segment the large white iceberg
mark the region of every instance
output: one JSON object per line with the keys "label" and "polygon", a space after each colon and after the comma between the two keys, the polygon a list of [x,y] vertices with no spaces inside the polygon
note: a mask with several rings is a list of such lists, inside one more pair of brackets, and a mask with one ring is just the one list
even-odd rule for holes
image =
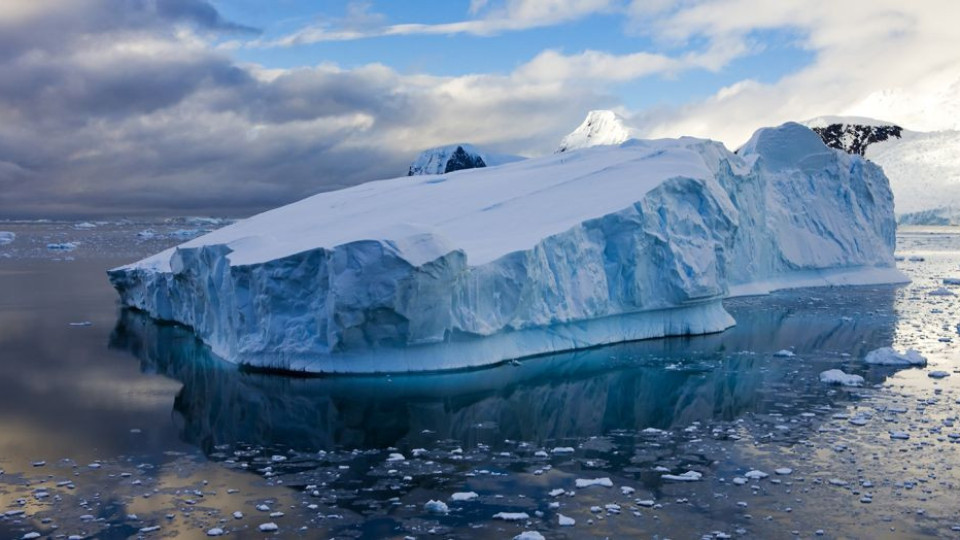
{"label": "large white iceberg", "polygon": [[369,372],[433,370],[477,366],[525,356],[661,336],[717,332],[735,324],[720,302],[729,292],[750,293],[790,286],[903,281],[893,262],[895,227],[891,191],[881,169],[861,158],[827,148],[813,132],[795,123],[761,131],[736,155],[714,141],[694,139],[638,141],[527,160],[492,169],[474,169],[438,176],[412,176],[380,181],[318,195],[244,220],[143,260],[108,272],[124,303],[158,318],[188,325],[218,355],[233,362],[274,369],[317,372]]}

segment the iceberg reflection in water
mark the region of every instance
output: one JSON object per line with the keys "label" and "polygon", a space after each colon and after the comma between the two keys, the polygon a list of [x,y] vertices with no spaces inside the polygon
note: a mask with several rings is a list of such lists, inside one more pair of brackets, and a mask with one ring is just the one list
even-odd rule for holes
{"label": "iceberg reflection in water", "polygon": [[[895,286],[811,289],[726,301],[739,325],[721,334],[643,341],[549,356],[473,371],[415,375],[297,378],[243,372],[215,357],[187,328],[156,323],[141,313],[123,310],[111,338],[111,347],[128,351],[140,360],[143,371],[161,374],[184,383],[172,407],[183,418],[182,437],[210,454],[217,445],[242,443],[305,449],[412,447],[424,439],[457,441],[463,445],[487,444],[495,447],[507,438],[541,444],[605,434],[614,430],[667,429],[696,422],[728,421],[751,412],[787,412],[792,407],[810,407],[846,397],[818,383],[818,372],[835,367],[866,376],[868,385],[890,372],[865,367],[860,359],[871,349],[892,344],[895,328]],[[785,348],[797,355],[786,359],[773,354]]]}

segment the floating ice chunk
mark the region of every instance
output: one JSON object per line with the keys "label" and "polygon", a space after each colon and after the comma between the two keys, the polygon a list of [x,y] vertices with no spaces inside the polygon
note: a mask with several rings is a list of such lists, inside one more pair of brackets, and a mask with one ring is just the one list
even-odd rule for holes
{"label": "floating ice chunk", "polygon": [[79,230],[87,230],[96,228],[97,226],[96,224],[89,222],[82,222],[73,225],[73,228]]}
{"label": "floating ice chunk", "polygon": [[661,476],[661,478],[665,480],[680,481],[698,481],[702,479],[703,474],[692,470],[686,472],[679,475],[667,474]]}
{"label": "floating ice chunk", "polygon": [[6,231],[0,231],[0,246],[7,245],[13,242],[16,238],[16,234],[12,232]]}
{"label": "floating ice chunk", "polygon": [[601,478],[591,479],[576,479],[575,484],[577,488],[585,488],[593,486],[609,487],[607,488],[613,487],[613,484],[610,478],[606,477]]}
{"label": "floating ice chunk", "polygon": [[514,535],[513,540],[545,540],[545,537],[540,533],[536,531],[525,531],[515,536]]}
{"label": "floating ice chunk", "polygon": [[224,535],[224,529],[218,527],[214,527],[206,531],[206,535],[209,536],[213,537],[220,536]]}
{"label": "floating ice chunk", "polygon": [[552,497],[557,497],[567,492],[563,489],[561,488],[557,488],[550,491],[549,494]]}
{"label": "floating ice chunk", "polygon": [[789,350],[785,349],[777,351],[774,355],[776,357],[783,357],[787,358],[794,357],[795,353]]}
{"label": "floating ice chunk", "polygon": [[574,453],[575,449],[571,447],[554,447],[550,452],[556,455],[563,454],[567,454]]}
{"label": "floating ice chunk", "polygon": [[235,520],[236,519],[241,519],[245,516],[244,515],[241,511],[236,511],[232,514]]}
{"label": "floating ice chunk", "polygon": [[268,522],[259,525],[258,529],[262,532],[273,532],[278,530],[279,528],[277,524],[272,522]]}
{"label": "floating ice chunk", "polygon": [[908,440],[910,437],[909,433],[902,431],[890,431],[889,435],[891,439],[900,440]]}
{"label": "floating ice chunk", "polygon": [[955,296],[955,293],[948,289],[943,287],[938,288],[933,290],[927,293],[932,296]]}
{"label": "floating ice chunk", "polygon": [[635,502],[636,505],[643,507],[648,507],[646,508],[652,507],[656,504],[654,500],[637,499]]}
{"label": "floating ice chunk", "polygon": [[146,229],[137,233],[136,236],[141,239],[146,240],[156,238],[157,234],[154,230],[150,229]]}
{"label": "floating ice chunk", "polygon": [[935,370],[937,371],[932,371],[928,373],[928,377],[936,379],[941,379],[950,376],[950,373],[945,371],[939,370]]}
{"label": "floating ice chunk", "polygon": [[892,348],[888,347],[884,347],[869,352],[863,360],[868,364],[879,365],[902,366],[926,366],[927,360],[917,351],[913,349],[908,349],[902,353],[898,352]]}
{"label": "floating ice chunk", "polygon": [[793,469],[784,467],[782,468],[776,468],[774,472],[778,475],[789,475],[793,473]]}
{"label": "floating ice chunk", "polygon": [[457,492],[452,494],[450,498],[453,501],[472,501],[478,498],[480,496],[475,492]]}
{"label": "floating ice chunk", "polygon": [[749,479],[759,480],[765,478],[766,478],[770,475],[766,473],[758,470],[751,470],[744,474],[745,477]]}
{"label": "floating ice chunk", "polygon": [[390,453],[386,461],[391,462],[405,461],[406,459],[404,455],[400,453]]}
{"label": "floating ice chunk", "polygon": [[960,285],[960,278],[943,278],[943,281],[942,279],[944,285]]}
{"label": "floating ice chunk", "polygon": [[626,496],[632,495],[635,491],[635,488],[628,486],[621,486],[621,493]]}
{"label": "floating ice chunk", "polygon": [[430,500],[424,504],[424,511],[434,514],[446,514],[449,512],[449,508],[447,504],[441,501],[435,500]]}
{"label": "floating ice chunk", "polygon": [[566,516],[562,514],[558,514],[558,525],[562,527],[567,527],[576,525],[576,519]]}
{"label": "floating ice chunk", "polygon": [[529,519],[530,517],[527,513],[523,512],[499,512],[493,516],[493,519],[497,519],[505,521],[524,521]]}
{"label": "floating ice chunk", "polygon": [[838,369],[831,369],[820,373],[819,378],[820,382],[828,384],[847,386],[862,386],[864,382],[863,376],[848,374]]}
{"label": "floating ice chunk", "polygon": [[79,242],[66,242],[62,243],[48,243],[46,248],[51,251],[72,251],[76,249],[80,244]]}

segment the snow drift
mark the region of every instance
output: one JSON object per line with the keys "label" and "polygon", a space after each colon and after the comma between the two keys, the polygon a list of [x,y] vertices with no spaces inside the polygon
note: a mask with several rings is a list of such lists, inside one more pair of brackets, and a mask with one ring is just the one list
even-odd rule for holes
{"label": "snow drift", "polygon": [[716,142],[692,138],[639,141],[528,160],[493,169],[472,169],[439,176],[395,178],[322,194],[252,217],[108,274],[123,303],[157,318],[186,324],[220,356],[234,362],[275,369],[320,372],[422,371],[477,366],[515,358],[629,340],[720,331],[735,323],[720,303],[727,294],[760,292],[788,286],[903,281],[893,266],[894,224],[892,196],[882,170],[861,158],[827,148],[813,132],[796,123],[759,131],[737,155]]}

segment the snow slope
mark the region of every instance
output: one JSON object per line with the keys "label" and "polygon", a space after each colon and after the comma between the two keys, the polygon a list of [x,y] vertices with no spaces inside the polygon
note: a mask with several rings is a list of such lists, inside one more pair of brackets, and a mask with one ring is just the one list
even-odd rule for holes
{"label": "snow slope", "polygon": [[960,212],[960,131],[919,132],[907,130],[888,122],[858,117],[821,117],[803,123],[817,131],[829,145],[853,153],[858,153],[881,166],[888,177],[894,194],[896,212],[903,223],[920,224],[950,224]]}
{"label": "snow slope", "polygon": [[250,218],[109,273],[124,303],[158,318],[188,324],[221,358],[275,369],[323,372],[419,371],[476,366],[531,355],[635,339],[721,331],[734,323],[720,302],[729,292],[752,293],[785,286],[903,280],[893,267],[894,225],[891,194],[880,169],[862,159],[826,148],[813,132],[795,123],[758,132],[738,156],[717,142],[698,139],[639,141],[528,160],[493,169],[472,169],[434,177],[409,176],[322,194]]}
{"label": "snow slope", "polygon": [[490,167],[521,160],[526,158],[519,156],[500,154],[495,154],[483,151],[469,144],[453,144],[423,151],[411,164],[408,171],[408,176],[432,174],[443,174],[461,170],[485,167]]}
{"label": "snow slope", "polygon": [[606,110],[595,110],[589,112],[584,121],[572,132],[563,138],[556,152],[558,153],[595,146],[620,144],[632,138],[632,132],[625,124],[623,118],[612,111]]}

